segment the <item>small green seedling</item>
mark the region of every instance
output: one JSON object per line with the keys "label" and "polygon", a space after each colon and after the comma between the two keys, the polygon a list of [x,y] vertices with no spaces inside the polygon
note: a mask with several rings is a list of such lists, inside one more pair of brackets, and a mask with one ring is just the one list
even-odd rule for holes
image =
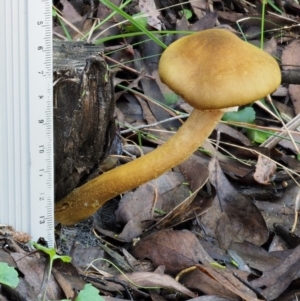
{"label": "small green seedling", "polygon": [[12,288],[16,288],[19,282],[18,274],[16,270],[12,267],[10,266],[6,263],[2,262],[0,262],[0,284],[6,285]]}
{"label": "small green seedling", "polygon": [[[49,255],[49,259],[50,261],[49,266],[48,279],[48,283],[50,278],[53,264],[54,260],[59,259],[63,261],[68,263],[71,262],[71,257],[67,256],[65,256],[57,255],[55,249],[53,248],[48,248],[41,245],[35,242],[32,242],[32,245],[38,250],[44,253]],[[43,296],[43,300],[45,300],[47,289],[47,285],[46,287]]]}

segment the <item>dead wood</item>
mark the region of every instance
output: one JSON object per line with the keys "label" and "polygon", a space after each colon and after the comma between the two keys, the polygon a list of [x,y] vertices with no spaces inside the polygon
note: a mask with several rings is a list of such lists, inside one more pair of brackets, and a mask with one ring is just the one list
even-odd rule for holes
{"label": "dead wood", "polygon": [[68,42],[54,41],[54,100],[54,125],[55,147],[55,199],[59,200],[75,188],[90,179],[98,175],[101,163],[108,153],[115,133],[114,112],[115,105],[112,75],[109,71],[105,62],[101,54],[101,50],[98,46],[76,42]]}

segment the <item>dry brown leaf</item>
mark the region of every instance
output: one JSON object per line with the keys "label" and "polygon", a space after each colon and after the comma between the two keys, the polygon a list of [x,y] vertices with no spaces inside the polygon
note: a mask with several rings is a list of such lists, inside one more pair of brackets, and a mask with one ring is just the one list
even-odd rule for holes
{"label": "dry brown leaf", "polygon": [[179,283],[174,279],[168,275],[160,274],[152,272],[135,272],[135,273],[120,275],[118,278],[129,283],[130,284],[136,285],[140,287],[146,288],[149,287],[164,288],[170,290],[179,292],[192,298],[196,296],[194,293]]}
{"label": "dry brown leaf", "polygon": [[205,13],[204,13],[207,9],[207,2],[203,0],[194,0],[189,2],[193,11],[197,17],[199,19],[200,19],[205,16]]}
{"label": "dry brown leaf", "polygon": [[[231,185],[223,173],[216,159],[212,159],[209,165],[210,175],[210,182],[214,185],[217,192],[217,196],[214,201],[212,209],[210,210],[203,216],[202,220],[207,227],[210,227],[211,234],[215,233],[218,220],[221,212],[225,212],[230,220],[231,226],[231,233],[223,232],[224,236],[228,235],[234,237],[234,241],[242,242],[243,241],[248,241],[260,246],[268,239],[268,230],[264,220],[260,212],[250,199],[237,192],[235,188]],[[219,238],[223,241],[226,241],[225,238]],[[228,245],[227,241],[226,245]]]}
{"label": "dry brown leaf", "polygon": [[[284,70],[295,69],[299,68],[300,64],[300,44],[299,40],[294,40],[287,46],[283,49],[281,61]],[[290,84],[288,89],[297,115],[300,113],[300,85],[294,85]]]}
{"label": "dry brown leaf", "polygon": [[239,243],[233,242],[230,248],[230,249],[235,251],[243,260],[246,264],[247,264],[252,268],[262,272],[272,269],[275,266],[279,264],[281,260],[268,252],[263,248],[252,244],[247,242]]}
{"label": "dry brown leaf", "polygon": [[249,301],[256,301],[261,300],[256,298],[256,294],[252,291],[245,285],[236,278],[233,274],[233,272],[227,269],[223,270],[219,268],[215,268],[208,266],[201,265],[197,265],[198,268],[202,271],[206,272],[207,274],[218,282],[225,287],[225,288],[239,296],[244,300]]}
{"label": "dry brown leaf", "polygon": [[277,265],[273,268],[267,271],[265,271],[261,277],[251,282],[251,285],[256,288],[262,288],[261,293],[267,300],[273,300],[279,296],[287,288],[299,271],[300,267],[300,246],[298,246],[283,260]]}
{"label": "dry brown leaf", "polygon": [[193,290],[199,291],[205,294],[205,295],[220,296],[228,298],[231,300],[240,300],[240,298],[214,279],[202,271],[198,269],[197,269],[183,275],[183,276],[180,280],[181,283],[190,289]]}
{"label": "dry brown leaf", "polygon": [[295,69],[299,68],[300,64],[300,44],[299,40],[293,40],[289,45],[284,48],[281,59],[282,67],[284,70]]}
{"label": "dry brown leaf", "polygon": [[161,22],[159,18],[160,14],[155,5],[155,1],[143,0],[139,0],[139,6],[141,10],[141,12],[145,14],[146,17],[147,15],[147,23],[152,27],[158,30],[161,30]]}
{"label": "dry brown leaf", "polygon": [[217,11],[212,11],[214,12],[209,12],[204,16],[200,19],[190,26],[189,30],[195,31],[199,31],[207,29],[213,28],[217,21],[218,14]]}
{"label": "dry brown leaf", "polygon": [[[44,273],[46,266],[45,261],[36,257],[32,257],[26,256],[24,258],[24,255],[19,253],[12,253],[11,255],[15,260],[17,264],[18,269],[22,272],[27,282],[38,296],[41,290],[41,286],[43,282]],[[57,284],[53,276],[51,275],[48,285],[52,289],[47,291],[47,300],[56,300],[61,299],[61,288]]]}
{"label": "dry brown leaf", "polygon": [[144,238],[136,244],[132,251],[133,256],[140,259],[148,258],[152,261],[154,268],[163,265],[166,267],[166,271],[173,274],[177,273],[184,269],[192,266],[199,262],[202,262],[208,264],[214,260],[206,252],[197,238],[192,232],[185,230],[181,231],[165,230],[160,230]]}
{"label": "dry brown leaf", "polygon": [[209,295],[211,296],[202,296],[187,300],[190,301],[232,301],[232,299],[228,298],[218,297],[220,296]]}
{"label": "dry brown leaf", "polygon": [[261,184],[268,185],[272,182],[274,173],[275,173],[276,169],[276,163],[272,160],[264,156],[260,155],[259,154],[258,158],[255,172],[253,176],[256,181]]}
{"label": "dry brown leaf", "polygon": [[211,206],[212,200],[213,197],[209,198],[205,198],[198,194],[199,191],[207,181],[208,177],[208,168],[198,161],[199,157],[193,156],[187,160],[180,165],[180,169],[190,183],[192,194],[190,195],[179,204],[171,210],[168,210],[169,213],[153,226],[154,227],[160,229],[168,228],[173,227],[183,222],[193,218],[202,214],[208,210]]}
{"label": "dry brown leaf", "polygon": [[291,98],[293,102],[294,110],[295,108],[295,113],[298,115],[300,112],[300,85],[298,85],[290,84],[288,88],[289,93]]}
{"label": "dry brown leaf", "polygon": [[167,212],[171,210],[179,204],[184,201],[189,194],[188,188],[180,183],[184,182],[184,177],[179,173],[173,172],[169,172],[154,180],[139,187],[133,192],[126,193],[121,201],[118,210],[115,212],[117,221],[123,224],[126,224],[122,232],[118,236],[118,238],[129,242],[134,238],[138,236],[153,223],[154,215],[153,217],[154,209],[163,210]]}
{"label": "dry brown leaf", "polygon": [[67,0],[60,0],[60,2],[63,6],[63,11],[62,9],[63,16],[64,18],[72,24],[73,24],[82,20],[82,16],[77,12],[71,3]]}

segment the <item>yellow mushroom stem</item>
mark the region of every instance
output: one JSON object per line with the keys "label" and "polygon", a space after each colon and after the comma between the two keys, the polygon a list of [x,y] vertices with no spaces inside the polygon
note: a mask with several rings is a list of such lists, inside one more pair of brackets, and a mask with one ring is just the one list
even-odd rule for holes
{"label": "yellow mushroom stem", "polygon": [[135,188],[149,181],[158,177],[190,157],[211,133],[221,118],[223,114],[222,110],[204,111],[194,109],[187,120],[181,127],[176,134],[171,137],[167,142],[150,153],[122,166],[118,167],[103,174],[76,189],[64,198],[55,204],[55,221],[65,225],[72,225],[85,219],[93,214],[109,200],[118,195],[127,191]]}

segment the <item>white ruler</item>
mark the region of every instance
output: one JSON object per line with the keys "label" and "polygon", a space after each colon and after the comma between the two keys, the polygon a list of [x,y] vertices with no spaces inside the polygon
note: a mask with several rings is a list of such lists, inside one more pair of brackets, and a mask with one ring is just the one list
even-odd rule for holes
{"label": "white ruler", "polygon": [[53,119],[52,96],[52,0],[0,0],[0,7],[0,224],[7,224],[13,226],[16,230],[28,232],[35,241],[40,237],[46,238],[50,246],[54,246],[54,217],[53,208],[54,200],[53,161]]}

